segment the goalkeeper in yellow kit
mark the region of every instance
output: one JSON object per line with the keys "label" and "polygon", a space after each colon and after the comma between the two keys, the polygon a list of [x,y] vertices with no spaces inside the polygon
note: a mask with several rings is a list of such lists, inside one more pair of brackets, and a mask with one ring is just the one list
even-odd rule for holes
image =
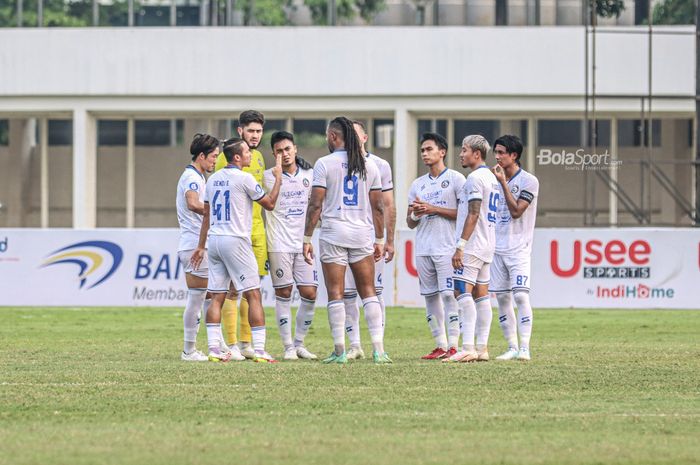
{"label": "goalkeeper in yellow kit", "polygon": [[[245,298],[241,298],[240,308],[237,308],[238,294],[232,284],[222,309],[222,320],[225,331],[224,338],[232,353],[231,360],[242,360],[246,358],[253,359],[255,354],[251,344],[252,333],[248,318],[248,303]],[[265,163],[261,152],[257,150],[263,136],[264,114],[254,110],[248,110],[240,113],[237,131],[241,138],[245,140],[251,150],[251,165],[242,170],[253,175],[258,184],[262,185],[265,168]],[[253,202],[253,212],[251,242],[261,278],[267,274],[268,261],[266,236],[262,213],[262,208],[257,202]],[[222,153],[217,160],[215,170],[217,171],[226,166],[227,162]],[[237,338],[237,322],[240,310],[240,332]]]}

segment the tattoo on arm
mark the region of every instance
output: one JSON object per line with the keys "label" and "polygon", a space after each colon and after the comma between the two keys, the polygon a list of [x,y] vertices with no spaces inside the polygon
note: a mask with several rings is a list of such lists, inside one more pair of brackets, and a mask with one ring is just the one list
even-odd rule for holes
{"label": "tattoo on arm", "polygon": [[480,212],[482,201],[483,200],[473,200],[469,202],[468,207],[468,213],[474,215],[478,215]]}

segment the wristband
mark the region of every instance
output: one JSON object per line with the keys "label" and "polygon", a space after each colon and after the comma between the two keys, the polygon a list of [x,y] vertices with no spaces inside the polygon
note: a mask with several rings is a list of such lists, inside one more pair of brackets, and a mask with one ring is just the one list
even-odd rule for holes
{"label": "wristband", "polygon": [[414,212],[411,212],[410,217],[411,220],[415,222],[416,222],[420,221],[420,217],[416,216]]}
{"label": "wristband", "polygon": [[312,242],[312,236],[304,236],[303,239],[303,243],[306,244],[311,244]]}
{"label": "wristband", "polygon": [[460,238],[457,242],[457,249],[463,251],[467,244],[467,241],[463,239]]}
{"label": "wristband", "polygon": [[378,245],[384,245],[385,243],[385,238],[383,237],[381,238],[375,238],[375,239],[374,243]]}

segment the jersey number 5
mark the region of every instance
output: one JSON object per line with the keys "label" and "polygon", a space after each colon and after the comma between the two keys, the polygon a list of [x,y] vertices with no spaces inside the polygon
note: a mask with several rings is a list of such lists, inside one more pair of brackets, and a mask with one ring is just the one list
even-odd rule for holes
{"label": "jersey number 5", "polygon": [[358,189],[357,176],[353,175],[354,176],[346,176],[344,179],[344,192],[343,201],[344,205],[349,206],[358,206]]}
{"label": "jersey number 5", "polygon": [[[217,189],[212,200],[213,208],[212,214],[216,217],[217,221],[222,221],[222,204],[220,201],[221,191]],[[231,208],[229,200],[230,198],[230,191],[227,190],[223,192],[224,202],[224,217],[227,222],[231,220]]]}

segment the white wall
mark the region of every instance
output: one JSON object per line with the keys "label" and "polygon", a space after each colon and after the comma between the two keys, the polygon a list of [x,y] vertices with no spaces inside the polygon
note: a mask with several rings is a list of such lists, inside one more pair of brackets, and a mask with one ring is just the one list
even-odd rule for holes
{"label": "white wall", "polygon": [[[584,29],[577,27],[438,27],[246,28],[162,28],[0,29],[0,96],[313,96],[402,96],[539,95],[560,96],[581,95],[584,87]],[[647,94],[647,37],[642,34],[599,34],[598,39],[598,75],[597,90],[599,94],[629,95]],[[691,96],[694,92],[694,35],[655,35],[654,45],[653,91],[658,94]],[[694,31],[685,27],[656,27],[656,31]]]}

